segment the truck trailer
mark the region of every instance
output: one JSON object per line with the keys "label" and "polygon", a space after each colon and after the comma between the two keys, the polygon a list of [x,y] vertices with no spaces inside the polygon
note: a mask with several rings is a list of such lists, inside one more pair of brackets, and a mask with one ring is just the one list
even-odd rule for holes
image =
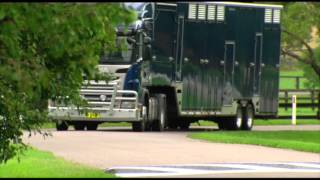
{"label": "truck trailer", "polygon": [[[88,100],[90,113],[81,114],[79,109],[71,106],[67,107],[56,104],[49,104],[49,115],[57,121],[57,130],[66,130],[69,124],[74,124],[77,129],[95,129],[99,123],[108,122],[131,122],[133,131],[162,131],[167,128],[187,130],[191,123],[201,120],[207,120],[216,122],[221,130],[252,130],[254,117],[273,117],[277,115],[278,103],[280,44],[281,31],[280,23],[281,5],[226,2],[183,2],[171,3],[152,2],[144,4],[138,19],[130,29],[129,33],[120,32],[116,34],[125,36],[130,50],[129,65],[113,71],[123,73],[123,77],[109,83],[97,82],[92,82],[90,86],[84,86],[80,92],[84,98]],[[106,69],[110,68],[113,64],[106,64]]]}

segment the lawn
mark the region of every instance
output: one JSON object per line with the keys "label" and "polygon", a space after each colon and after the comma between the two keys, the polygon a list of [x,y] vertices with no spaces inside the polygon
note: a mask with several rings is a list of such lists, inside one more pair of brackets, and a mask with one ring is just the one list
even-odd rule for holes
{"label": "lawn", "polygon": [[[279,88],[282,89],[296,89],[296,80],[293,78],[282,78],[281,76],[303,76],[304,72],[302,71],[280,71],[280,77],[281,77],[279,83]],[[305,83],[306,81],[307,83],[307,79],[302,78],[301,80],[300,78],[300,83],[299,85],[301,89],[302,89],[306,88]]]}
{"label": "lawn", "polygon": [[320,153],[320,131],[278,131],[274,132],[264,131],[221,131],[217,132],[192,133],[187,136],[196,139],[206,140],[212,142],[228,143],[237,144],[249,144],[265,146],[279,148],[290,149],[307,152]]}
{"label": "lawn", "polygon": [[115,176],[111,174],[106,173],[102,170],[89,167],[79,164],[71,162],[65,161],[64,159],[56,157],[51,153],[37,150],[33,148],[29,148],[21,158],[19,163],[16,158],[8,161],[5,165],[0,165],[0,178],[6,177],[27,178],[61,178],[65,177],[70,178],[82,177],[87,178],[91,177],[94,178],[114,178]]}
{"label": "lawn", "polygon": [[[300,109],[300,107],[296,109],[296,115],[316,115],[318,110],[316,109],[312,110],[312,108],[303,108],[301,107]],[[291,115],[292,113],[292,109],[290,108],[289,107],[286,111],[285,108],[278,108],[278,115]]]}
{"label": "lawn", "polygon": [[[271,119],[267,120],[261,119],[258,119],[254,120],[254,126],[265,125],[291,125],[291,119],[282,119],[284,120],[276,119]],[[304,119],[296,119],[297,125],[320,125],[320,120]],[[199,123],[192,123],[193,126],[199,126],[200,123],[200,126],[217,126],[217,124],[213,122],[210,121],[200,120]]]}
{"label": "lawn", "polygon": [[282,70],[284,71],[280,71],[280,76],[303,76],[304,72],[300,70],[301,71],[286,71]]}

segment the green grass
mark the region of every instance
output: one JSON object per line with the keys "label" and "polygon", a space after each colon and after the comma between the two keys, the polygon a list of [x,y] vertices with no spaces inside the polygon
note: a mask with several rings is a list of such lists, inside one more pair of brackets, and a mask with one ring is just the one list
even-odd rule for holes
{"label": "green grass", "polygon": [[[316,115],[318,110],[316,109],[312,110],[312,108],[297,108],[296,111],[296,115]],[[278,115],[290,115],[292,114],[292,110],[293,109],[289,108],[286,110],[283,108],[279,108],[278,111]]]}
{"label": "green grass", "polygon": [[[277,120],[279,119],[270,119],[266,120],[260,119],[256,119],[254,122],[254,126],[265,125],[291,125],[291,119]],[[320,120],[316,120],[308,119],[307,120],[303,119],[296,119],[297,125],[318,125],[320,124]],[[217,126],[217,124],[213,122],[210,121],[200,120],[199,123],[192,123],[193,126],[199,126],[200,123],[200,126]]]}
{"label": "green grass", "polygon": [[[295,78],[280,78],[279,83],[279,88],[282,89],[296,89],[296,82]],[[280,76],[303,76],[304,74],[304,72],[302,71],[280,71]],[[300,82],[299,85],[300,89],[307,89],[309,88],[305,86],[305,82],[308,82],[308,80],[304,78],[300,78]]]}
{"label": "green grass", "polygon": [[303,76],[304,72],[302,71],[280,71],[280,76]]}
{"label": "green grass", "polygon": [[52,153],[48,152],[40,151],[33,148],[29,148],[21,158],[19,163],[16,158],[10,160],[5,164],[0,165],[0,177],[13,177],[36,178],[41,178],[39,177],[48,178],[60,178],[64,177],[73,178],[79,177],[90,178],[88,177],[97,178],[114,178],[115,176],[111,174],[106,173],[102,170],[97,169],[89,167],[75,163],[67,161],[61,158],[55,157]]}
{"label": "green grass", "polygon": [[[296,80],[293,78],[280,78],[279,83],[279,88],[282,89],[296,89]],[[303,76],[304,72],[302,71],[280,71],[280,76]],[[300,79],[300,85],[299,83],[300,89],[302,89],[306,88],[305,83],[308,80],[304,79]]]}
{"label": "green grass", "polygon": [[311,152],[316,153],[320,153],[320,131],[277,131],[273,132],[265,131],[223,131],[219,132],[215,132],[193,133],[187,136],[196,139],[206,140],[212,142],[216,142],[238,144],[249,144],[265,146],[278,148],[291,149],[301,151]]}
{"label": "green grass", "polygon": [[[256,120],[254,121],[254,125],[291,125],[291,119],[277,120],[263,120],[259,119],[261,120]],[[297,125],[320,125],[320,120],[303,119],[297,119],[296,121]]]}
{"label": "green grass", "polygon": [[[282,89],[296,89],[296,80],[293,78],[280,78],[279,88]],[[307,89],[306,85],[305,87],[305,82],[307,82],[307,80],[305,79],[300,79],[299,88],[302,89]]]}

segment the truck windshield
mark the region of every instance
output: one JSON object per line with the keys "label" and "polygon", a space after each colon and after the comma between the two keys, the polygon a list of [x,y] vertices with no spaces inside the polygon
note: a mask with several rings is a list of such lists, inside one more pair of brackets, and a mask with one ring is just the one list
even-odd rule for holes
{"label": "truck windshield", "polygon": [[128,44],[127,41],[127,37],[123,36],[118,36],[116,40],[116,46],[115,50],[111,51],[104,51],[100,59],[100,64],[131,64],[132,45]]}

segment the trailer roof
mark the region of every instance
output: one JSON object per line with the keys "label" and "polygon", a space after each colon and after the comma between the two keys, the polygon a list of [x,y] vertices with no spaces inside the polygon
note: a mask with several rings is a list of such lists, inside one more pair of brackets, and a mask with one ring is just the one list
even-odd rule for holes
{"label": "trailer roof", "polygon": [[[190,3],[205,4],[209,4],[226,5],[231,5],[243,7],[252,7],[267,8],[271,8],[282,9],[283,7],[282,5],[266,4],[249,3],[237,2],[225,2],[221,1],[217,2],[212,2],[213,1],[209,2],[181,2],[184,3]],[[175,6],[176,6],[176,3],[166,2],[160,3],[160,2],[156,4],[162,5]]]}

